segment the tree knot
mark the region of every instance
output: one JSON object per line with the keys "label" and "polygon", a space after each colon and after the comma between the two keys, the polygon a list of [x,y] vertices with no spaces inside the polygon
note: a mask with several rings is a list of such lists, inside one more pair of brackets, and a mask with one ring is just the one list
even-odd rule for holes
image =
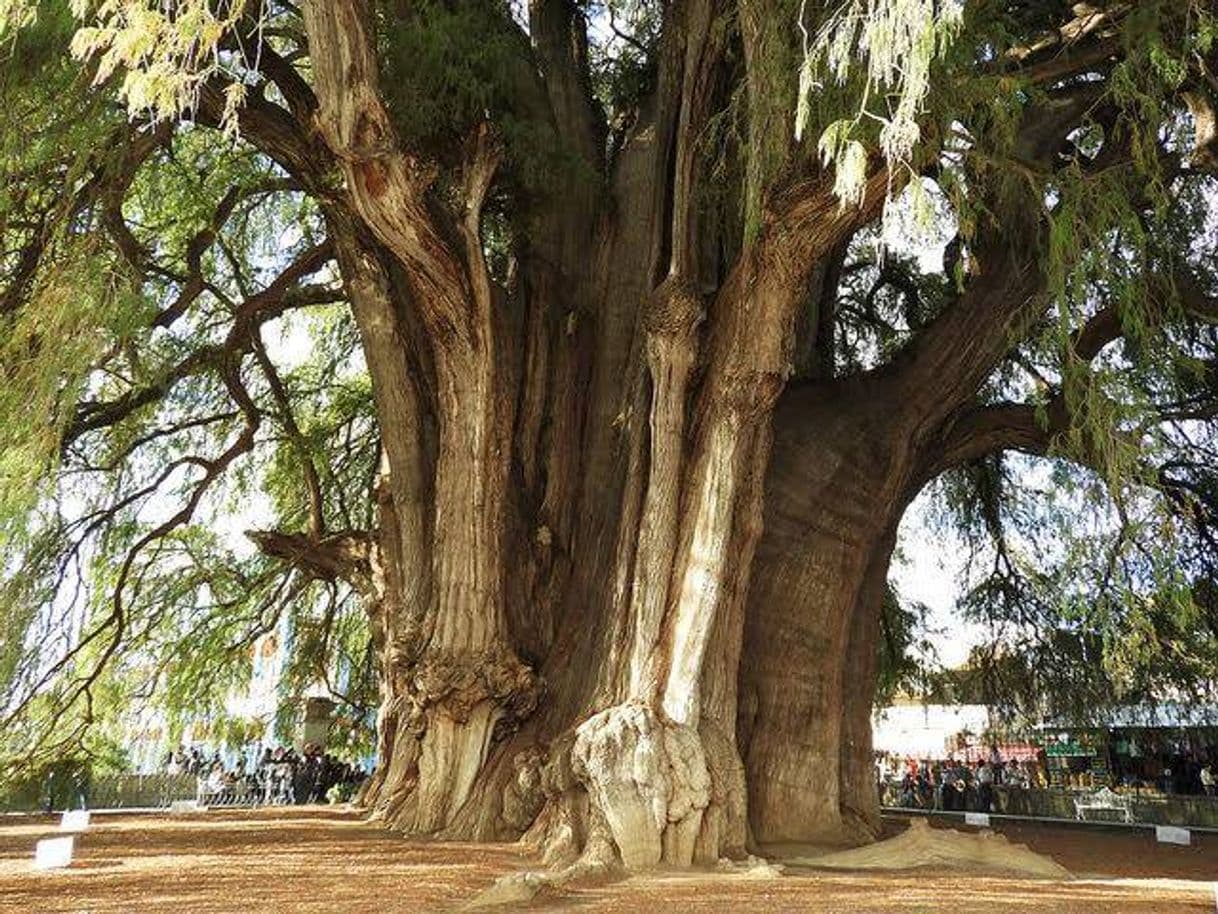
{"label": "tree knot", "polygon": [[692,283],[675,276],[668,276],[652,293],[645,315],[645,324],[648,334],[653,336],[690,337],[705,318],[705,310],[702,297]]}
{"label": "tree knot", "polygon": [[505,645],[496,645],[482,651],[436,650],[428,652],[415,667],[408,684],[410,699],[417,715],[429,708],[442,705],[447,714],[459,722],[468,720],[474,708],[488,700],[500,707],[502,714],[496,727],[498,736],[504,735],[535,710],[544,688],[543,680]]}

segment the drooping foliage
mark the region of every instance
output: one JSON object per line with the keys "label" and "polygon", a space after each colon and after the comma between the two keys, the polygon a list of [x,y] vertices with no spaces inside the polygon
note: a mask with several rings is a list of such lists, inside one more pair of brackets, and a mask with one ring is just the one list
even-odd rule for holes
{"label": "drooping foliage", "polygon": [[6,553],[0,681],[5,698],[5,752],[59,754],[97,720],[133,720],[136,707],[160,707],[173,722],[220,714],[227,696],[249,681],[252,645],[290,613],[297,635],[284,700],[329,677],[361,728],[368,726],[375,695],[362,612],[349,587],[300,575],[255,552],[242,527],[364,529],[370,524],[367,484],[375,471],[376,429],[358,341],[328,263],[329,253],[312,201],[267,160],[201,129],[136,131],[107,93],[97,91],[66,52],[73,28],[57,6],[47,5],[32,26],[5,41],[4,104],[29,131],[4,130],[5,366],[2,495]]}

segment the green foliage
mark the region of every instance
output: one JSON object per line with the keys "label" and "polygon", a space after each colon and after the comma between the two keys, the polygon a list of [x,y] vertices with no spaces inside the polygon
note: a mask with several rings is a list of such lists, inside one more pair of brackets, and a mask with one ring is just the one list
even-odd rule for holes
{"label": "green foliage", "polygon": [[422,0],[405,11],[383,9],[379,40],[381,52],[381,88],[400,134],[409,146],[446,165],[456,167],[475,126],[489,119],[506,154],[505,171],[530,194],[541,194],[554,187],[555,172],[580,174],[581,166],[561,135],[555,133],[546,119],[538,119],[534,94],[540,87],[528,45],[512,20],[510,4],[502,1],[464,0],[456,3]]}
{"label": "green foliage", "polygon": [[[45,481],[57,463],[58,440],[91,367],[102,354],[122,344],[142,315],[137,296],[105,246],[90,234],[96,223],[77,207],[93,173],[115,165],[124,152],[124,143],[95,151],[97,137],[105,135],[116,123],[99,100],[86,93],[74,68],[65,65],[62,56],[70,29],[53,8],[42,10],[35,25],[22,31],[0,50],[0,103],[25,130],[0,133],[0,238],[0,272],[17,279],[6,288],[7,307],[0,309],[0,362],[8,381],[0,391],[0,407],[8,418],[0,430],[0,534],[15,536],[10,519],[24,515],[46,491]],[[55,269],[32,270],[26,251],[36,251],[41,262]]]}
{"label": "green foliage", "polygon": [[[913,313],[935,314],[958,297],[954,286],[968,286],[967,248],[991,234],[1036,245],[1045,276],[1046,316],[1032,328],[1018,327],[1009,359],[986,384],[981,400],[1039,403],[1041,422],[1050,422],[1050,399],[1071,421],[1053,443],[1053,471],[1009,460],[986,460],[955,471],[937,483],[936,496],[949,523],[965,533],[974,553],[961,612],[989,629],[992,640],[973,657],[988,698],[1036,717],[1045,713],[1097,713],[1107,705],[1177,696],[1210,697],[1218,672],[1209,595],[1213,572],[1214,357],[1215,331],[1184,316],[1176,278],[1187,275],[1210,294],[1215,287],[1213,179],[1179,168],[1191,141],[1178,93],[1208,36],[1209,14],[1196,4],[1144,3],[1119,26],[1124,56],[1093,88],[1087,116],[1067,143],[1035,156],[1019,137],[1063,92],[1021,84],[1017,72],[977,77],[978,62],[1022,40],[1046,10],[972,3],[950,47],[938,49],[937,73],[919,115],[924,135],[946,136],[935,183],[965,255],[941,278],[907,259],[856,239],[839,303],[842,372],[880,366],[918,333],[905,300],[918,301]],[[880,137],[834,117],[822,101],[805,96],[829,158],[859,157],[850,142],[881,145]],[[1076,351],[1078,329],[1101,312],[1116,313],[1122,339],[1097,354]],[[857,98],[868,99],[867,81],[855,68],[845,75]]]}
{"label": "green foliage", "polygon": [[140,311],[123,292],[124,281],[113,273],[102,256],[83,240],[60,252],[62,272],[47,277],[33,288],[30,304],[6,324],[0,356],[9,381],[0,393],[0,408],[15,421],[5,423],[0,451],[0,517],[11,518],[30,510],[37,499],[47,494],[43,484],[55,464],[58,444],[74,404],[84,390],[90,365],[110,347],[121,343]]}
{"label": "green foliage", "polygon": [[365,608],[339,587],[319,589],[316,601],[306,609],[298,602],[293,617],[293,648],[281,682],[281,712],[276,722],[278,732],[287,733],[299,726],[299,713],[306,695],[314,693],[320,687],[337,704],[327,747],[342,757],[363,757],[375,748],[375,710],[379,702],[378,679],[370,642]]}
{"label": "green foliage", "polygon": [[[251,683],[251,644],[289,614],[310,614],[323,592],[305,576],[234,543],[233,517],[258,528],[298,529],[308,509],[298,469],[302,457],[321,465],[328,523],[338,530],[369,525],[371,505],[366,495],[378,449],[370,389],[350,314],[338,306],[262,328],[297,410],[304,449],[284,431],[284,418],[254,360],[237,359],[237,375],[261,417],[250,451],[210,483],[205,471],[238,441],[249,419],[235,403],[225,373],[235,311],[321,235],[318,211],[265,159],[203,130],[182,128],[128,176],[123,158],[143,139],[104,93],[85,91],[74,68],[64,65],[62,27],[58,45],[44,34],[55,23],[45,16],[17,37],[10,51],[49,75],[46,82],[11,79],[12,69],[0,68],[0,90],[11,110],[24,110],[27,134],[0,130],[6,175],[28,175],[19,192],[0,197],[3,268],[12,307],[0,317],[0,354],[6,375],[0,402],[10,419],[0,431],[0,539],[6,550],[0,577],[0,769],[13,778],[39,770],[49,759],[86,751],[105,729],[129,725],[134,712],[160,714],[174,733],[190,722],[212,720],[218,737],[238,737],[225,707]],[[356,654],[369,637],[358,600],[344,593],[342,648]],[[113,235],[110,189],[118,186],[128,238]],[[98,410],[131,401],[140,404],[95,427],[88,421]],[[30,253],[35,266],[25,284],[12,282]],[[365,711],[369,686],[353,679],[349,685]],[[181,301],[181,314],[154,328],[154,316],[172,313]],[[337,651],[313,663],[342,667]],[[171,516],[192,505],[182,521],[165,527]],[[285,688],[284,704],[300,696]]]}
{"label": "green foliage", "polygon": [[817,145],[823,161],[836,170],[835,191],[843,205],[858,204],[866,178],[866,150],[855,131],[865,119],[879,123],[878,145],[891,170],[910,167],[912,154],[921,136],[920,122],[931,87],[931,66],[941,57],[962,28],[964,3],[953,0],[847,0],[826,18],[813,38],[805,32],[804,57],[799,76],[799,96],[795,124],[796,140],[809,130],[813,115],[812,96],[820,90],[822,81],[830,78],[840,85],[854,79],[859,107],[849,118],[832,121],[821,135]]}
{"label": "green foliage", "polygon": [[398,126],[409,142],[437,151],[454,139],[459,146],[467,131],[490,111],[501,112],[513,99],[511,81],[525,63],[525,49],[509,27],[511,13],[507,3],[444,3],[426,0],[405,13],[386,12],[381,39],[384,57],[383,87]]}
{"label": "green foliage", "polygon": [[81,788],[88,792],[88,788],[97,778],[128,771],[128,759],[120,737],[106,735],[94,728],[79,747],[53,761],[45,763],[32,770],[24,769],[10,769],[7,777],[0,775],[0,811],[26,811],[45,808],[48,803],[55,809],[76,805],[76,789]]}
{"label": "green foliage", "polygon": [[886,590],[881,608],[880,637],[877,642],[877,680],[873,704],[878,708],[888,706],[899,695],[916,695],[925,691],[927,678],[935,660],[933,642],[926,628],[927,607],[921,604],[906,605],[902,602],[896,589],[890,585]]}
{"label": "green foliage", "polygon": [[[985,683],[985,700],[1035,719],[1062,716],[1089,720],[1115,704],[1134,704],[1183,697],[1209,701],[1218,673],[1218,622],[1212,602],[1213,552],[1197,515],[1173,510],[1167,498],[1153,489],[1133,483],[1114,500],[1105,480],[1071,462],[1056,460],[1050,467],[1008,457],[967,466],[940,479],[936,496],[944,520],[964,534],[971,550],[966,593],[959,610],[990,632],[990,641],[975,652],[970,664]],[[1212,518],[1214,507],[1193,505]]]}
{"label": "green foliage", "polygon": [[656,0],[606,0],[589,4],[587,18],[593,25],[590,41],[590,76],[593,90],[607,113],[611,122],[618,122],[632,116],[654,86],[657,50],[663,15],[662,5]]}
{"label": "green foliage", "polygon": [[103,84],[118,72],[123,77],[116,90],[132,115],[148,115],[152,120],[173,119],[193,109],[203,84],[216,76],[228,77],[221,123],[226,135],[236,136],[236,113],[244,101],[247,89],[241,69],[233,64],[242,57],[223,52],[220,41],[251,12],[261,13],[263,4],[254,0],[180,0],[172,4],[123,0],[70,0],[71,11],[82,23],[71,43],[72,54],[95,63],[94,84]]}

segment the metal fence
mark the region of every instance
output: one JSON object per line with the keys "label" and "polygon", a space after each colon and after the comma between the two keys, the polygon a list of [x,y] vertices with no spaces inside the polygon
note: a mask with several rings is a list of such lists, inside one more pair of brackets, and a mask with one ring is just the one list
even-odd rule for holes
{"label": "metal fence", "polygon": [[[194,800],[207,807],[252,807],[266,805],[291,805],[297,802],[294,779],[289,775],[246,776],[226,779],[221,785],[191,774],[118,774],[98,777],[82,788],[75,785],[29,783],[20,790],[0,795],[0,813],[26,813],[75,808],[83,804],[92,809],[166,809],[176,802]],[[343,801],[351,794],[352,787],[338,798],[309,794],[309,802]],[[54,790],[54,798],[48,799],[47,790]]]}
{"label": "metal fence", "polygon": [[[192,775],[150,774],[118,774],[95,777],[83,789],[63,784],[31,783],[18,790],[0,797],[0,812],[41,812],[51,808],[55,810],[80,806],[82,799],[89,808],[168,808],[174,801],[196,799],[196,778]],[[48,790],[54,789],[54,797],[48,798]]]}
{"label": "metal fence", "polygon": [[[1118,794],[1130,810],[1132,820],[1139,823],[1199,827],[1218,827],[1218,797],[1198,795],[1165,794],[1155,791],[1122,788]],[[990,810],[994,813],[1037,818],[1079,819],[1076,800],[1091,795],[1096,791],[1064,788],[1017,788],[995,785]],[[915,796],[912,802],[903,796],[899,782],[886,782],[881,792],[881,804],[886,807],[931,810],[940,808],[937,795],[933,793],[928,797]],[[1123,809],[1098,807],[1087,810],[1086,818],[1090,821],[1110,820],[1116,822],[1125,821]],[[956,811],[975,811],[978,807],[977,792],[971,788],[957,800]]]}
{"label": "metal fence", "polygon": [[88,806],[95,808],[164,808],[178,800],[196,799],[196,777],[188,774],[173,775],[164,773],[150,774],[119,774],[98,778],[90,784],[87,794]]}
{"label": "metal fence", "polygon": [[128,774],[110,776],[99,779],[90,786],[87,799],[89,807],[109,809],[136,808],[166,808],[178,800],[198,800],[202,805],[217,807],[250,807],[264,804],[291,803],[294,798],[288,793],[283,795],[279,792],[268,793],[251,778],[242,778],[217,789],[191,774],[157,774],[144,775]]}

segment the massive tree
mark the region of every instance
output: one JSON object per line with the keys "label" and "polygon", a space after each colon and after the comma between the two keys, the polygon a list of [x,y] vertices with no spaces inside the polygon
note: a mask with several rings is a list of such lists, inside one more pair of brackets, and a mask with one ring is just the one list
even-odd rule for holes
{"label": "massive tree", "polygon": [[[1135,597],[1157,545],[1181,557],[1174,580],[1193,585],[1209,574],[1214,396],[1215,19],[1207,2],[616,0],[606,3],[323,0],[73,4],[0,2],[6,36],[3,223],[4,476],[7,713],[23,747],[61,743],[89,725],[108,670],[134,668],[182,699],[289,606],[305,604],[300,642],[324,671],[367,630],[367,658],[347,657],[345,688],[376,686],[379,767],[363,799],[374,817],[410,833],[481,839],[531,836],[555,862],[689,865],[774,841],[866,841],[878,828],[869,732],[890,557],[906,506],[937,479],[1003,544],[992,479],[999,454],[1017,450],[1083,467],[1122,517],[1157,518],[1104,581]],[[211,526],[254,490],[258,556],[228,554]],[[270,329],[294,320],[295,348],[274,344]]]}

